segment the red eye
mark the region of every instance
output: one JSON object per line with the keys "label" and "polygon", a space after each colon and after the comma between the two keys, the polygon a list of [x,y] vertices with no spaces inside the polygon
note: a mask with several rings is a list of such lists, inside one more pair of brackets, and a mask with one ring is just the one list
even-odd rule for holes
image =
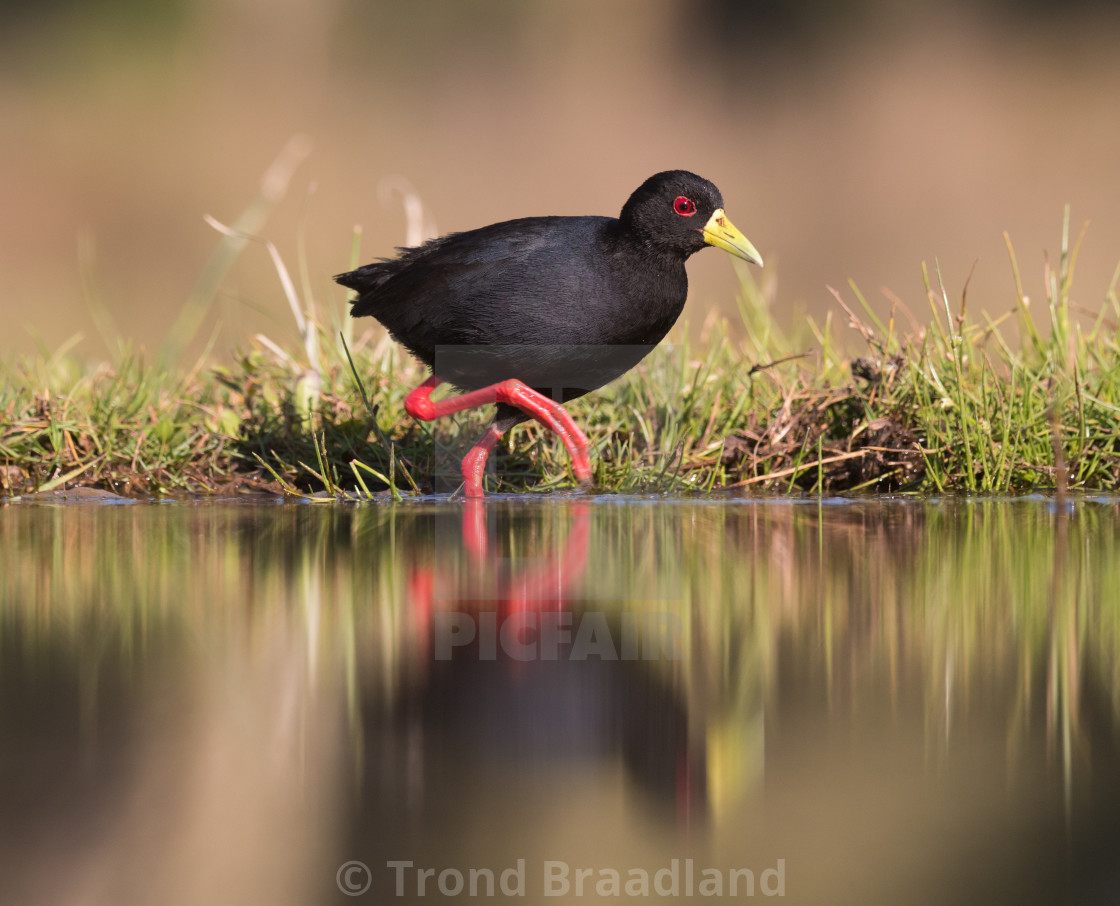
{"label": "red eye", "polygon": [[673,207],[676,214],[687,217],[693,216],[696,212],[696,205],[692,200],[685,196],[679,196],[674,200]]}

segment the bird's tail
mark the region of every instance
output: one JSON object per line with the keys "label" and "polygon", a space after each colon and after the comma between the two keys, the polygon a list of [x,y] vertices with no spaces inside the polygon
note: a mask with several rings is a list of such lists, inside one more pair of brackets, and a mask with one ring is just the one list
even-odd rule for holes
{"label": "bird's tail", "polygon": [[372,293],[390,278],[395,270],[393,261],[378,261],[361,267],[352,271],[333,276],[335,282],[357,292],[358,296],[350,300],[352,306],[351,315],[355,317],[367,315],[372,312]]}
{"label": "bird's tail", "polygon": [[388,262],[374,262],[352,271],[336,275],[332,278],[336,283],[361,293],[378,287],[388,279],[393,269]]}

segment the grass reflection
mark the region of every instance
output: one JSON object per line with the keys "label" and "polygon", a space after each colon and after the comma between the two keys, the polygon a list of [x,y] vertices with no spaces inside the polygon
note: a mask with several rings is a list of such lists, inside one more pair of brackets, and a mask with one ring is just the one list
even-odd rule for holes
{"label": "grass reflection", "polygon": [[[812,785],[811,760],[790,781],[792,741],[806,738],[833,765],[869,741],[920,735],[925,774],[950,776],[960,755],[992,732],[1006,739],[1002,761],[979,769],[1010,791],[1042,781],[1063,802],[1068,829],[1110,764],[1120,698],[1120,559],[1115,501],[1076,497],[1060,508],[1051,500],[668,501],[577,498],[368,506],[250,505],[9,506],[0,511],[0,729],[13,767],[0,774],[0,795],[34,782],[37,763],[57,755],[60,726],[70,733],[60,773],[84,789],[109,780],[132,788],[133,819],[148,822],[152,785],[187,783],[165,759],[170,745],[179,764],[205,765],[219,750],[236,768],[195,776],[190,795],[209,806],[165,819],[163,843],[151,856],[171,877],[188,869],[175,840],[205,838],[203,861],[239,844],[221,830],[235,809],[239,827],[316,820],[288,840],[313,861],[349,834],[372,848],[390,826],[419,846],[433,846],[432,801],[443,802],[442,816],[474,813],[474,797],[514,789],[541,764],[556,772],[612,763],[635,811],[654,817],[650,827],[701,826],[716,837],[762,823],[762,791],[773,801],[779,784]],[[522,663],[499,654],[492,670],[468,647],[447,663],[433,657],[433,624],[442,613],[529,613],[602,614],[613,632],[628,615],[672,615],[681,630],[681,658],[606,665]],[[276,902],[297,898],[309,866],[262,850],[255,865],[277,877]],[[91,777],[80,766],[119,749],[130,766]],[[589,834],[605,846],[631,831],[605,821]],[[33,799],[7,811],[8,830],[43,806]],[[346,833],[337,824],[356,794],[365,804]],[[31,858],[20,863],[24,873],[48,870]],[[868,822],[880,813],[864,802]]]}
{"label": "grass reflection", "polygon": [[1049,733],[1077,738],[1078,683],[1091,679],[1120,708],[1118,656],[1120,569],[1114,501],[1077,500],[1064,515],[1049,500],[946,501],[934,506],[909,501],[617,503],[608,498],[592,502],[497,502],[478,508],[433,504],[320,508],[266,505],[8,507],[0,524],[0,624],[26,648],[63,645],[77,659],[95,657],[119,665],[167,648],[183,654],[214,644],[251,649],[271,620],[305,637],[310,670],[334,673],[340,661],[367,674],[369,688],[390,699],[409,678],[423,672],[425,611],[463,606],[527,606],[515,596],[581,610],[676,613],[686,630],[686,663],[658,665],[695,696],[695,709],[717,711],[738,696],[773,702],[779,658],[792,657],[822,682],[831,708],[846,708],[883,695],[896,708],[907,680],[919,680],[930,734],[948,737],[976,694],[992,683],[1010,683],[1009,728],[1026,728],[1037,701]]}

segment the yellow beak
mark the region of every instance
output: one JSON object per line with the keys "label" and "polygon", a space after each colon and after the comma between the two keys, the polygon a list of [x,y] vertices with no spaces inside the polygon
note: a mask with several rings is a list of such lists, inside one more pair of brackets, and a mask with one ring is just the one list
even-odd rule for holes
{"label": "yellow beak", "polygon": [[701,231],[705,242],[711,245],[725,250],[735,256],[762,267],[763,262],[759,253],[740,231],[735,227],[727,217],[723,209],[719,208],[715,210],[711,217]]}

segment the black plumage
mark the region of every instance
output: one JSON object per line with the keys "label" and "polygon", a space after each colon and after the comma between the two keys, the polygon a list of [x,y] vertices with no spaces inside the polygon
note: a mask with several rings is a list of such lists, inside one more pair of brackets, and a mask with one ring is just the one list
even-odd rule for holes
{"label": "black plumage", "polygon": [[[358,292],[350,314],[374,317],[439,379],[469,391],[516,379],[551,400],[563,402],[600,387],[629,370],[664,337],[682,312],[687,294],[686,258],[711,243],[757,264],[762,262],[752,246],[725,218],[721,193],[712,183],[692,173],[678,170],[655,174],[633,193],[617,218],[596,216],[523,218],[441,237],[336,277],[337,282]],[[495,397],[501,431],[539,413]]]}

